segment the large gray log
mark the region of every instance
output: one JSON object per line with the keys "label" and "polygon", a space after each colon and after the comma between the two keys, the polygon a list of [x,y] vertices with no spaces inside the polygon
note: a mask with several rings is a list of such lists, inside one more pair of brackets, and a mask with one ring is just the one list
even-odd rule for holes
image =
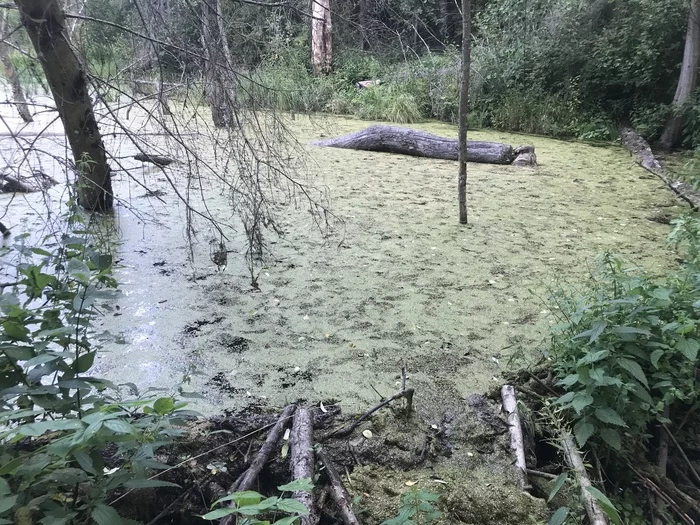
{"label": "large gray log", "polygon": [[[383,125],[374,125],[363,130],[336,138],[314,141],[314,145],[330,147],[392,153],[448,160],[458,160],[458,140],[441,137],[422,131],[406,128]],[[515,158],[514,148],[506,144],[476,141],[468,141],[467,161],[472,162],[499,164],[511,164]]]}

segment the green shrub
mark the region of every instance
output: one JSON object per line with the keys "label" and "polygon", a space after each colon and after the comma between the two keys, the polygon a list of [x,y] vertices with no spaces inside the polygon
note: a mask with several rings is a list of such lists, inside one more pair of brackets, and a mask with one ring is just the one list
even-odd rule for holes
{"label": "green shrub", "polygon": [[571,416],[574,422],[574,433],[581,446],[592,438],[620,451],[623,446],[629,450],[646,439],[649,423],[663,420],[664,410],[698,403],[698,385],[695,379],[700,341],[698,326],[700,319],[700,274],[697,255],[700,223],[694,216],[678,223],[671,242],[687,244],[687,264],[680,270],[660,279],[654,279],[638,270],[625,268],[622,262],[608,254],[602,256],[597,270],[583,293],[556,292],[552,297],[561,322],[555,328],[553,339],[554,366],[561,385],[567,392],[555,402]]}
{"label": "green shrub", "polygon": [[111,259],[90,247],[84,235],[64,235],[54,252],[24,246],[25,237],[17,237],[18,244],[0,254],[8,261],[11,250],[21,255],[20,262],[16,265],[17,283],[0,294],[0,476],[0,523],[11,523],[24,517],[45,523],[80,523],[117,524],[123,521],[108,503],[108,494],[117,489],[131,489],[174,485],[147,477],[147,469],[167,467],[154,461],[155,450],[179,434],[172,424],[182,424],[179,411],[183,406],[170,397],[148,397],[127,401],[117,398],[118,386],[90,374],[98,350],[89,339],[98,301],[112,297],[116,284],[110,274]]}

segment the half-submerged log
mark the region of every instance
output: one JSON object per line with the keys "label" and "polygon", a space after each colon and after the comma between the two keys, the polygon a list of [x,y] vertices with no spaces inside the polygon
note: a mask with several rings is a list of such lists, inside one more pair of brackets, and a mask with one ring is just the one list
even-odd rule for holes
{"label": "half-submerged log", "polygon": [[[458,153],[459,149],[457,140],[437,136],[420,130],[383,125],[374,125],[363,130],[336,138],[315,141],[311,143],[320,146],[400,154],[448,160],[458,160]],[[476,141],[468,141],[467,160],[473,162],[496,164],[512,164],[516,157],[515,149],[510,145],[499,143]]]}
{"label": "half-submerged log", "polygon": [[145,162],[152,163],[162,167],[167,166],[175,161],[173,159],[168,157],[156,155],[151,155],[140,153],[133,157],[135,160]]}
{"label": "half-submerged log", "polygon": [[621,136],[622,142],[639,165],[663,181],[666,186],[670,189],[681,199],[688,203],[694,211],[700,209],[700,194],[690,184],[674,179],[656,158],[646,140],[639,135],[634,129],[624,126],[621,130]]}

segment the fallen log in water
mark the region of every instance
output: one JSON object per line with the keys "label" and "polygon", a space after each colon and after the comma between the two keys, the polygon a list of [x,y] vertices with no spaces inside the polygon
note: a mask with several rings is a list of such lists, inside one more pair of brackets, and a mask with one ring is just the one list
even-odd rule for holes
{"label": "fallen log in water", "polygon": [[167,166],[175,161],[173,159],[168,157],[156,155],[149,155],[140,153],[134,156],[134,159],[139,161],[152,163],[162,167]]}
{"label": "fallen log in water", "polygon": [[[313,427],[313,420],[310,409],[303,407],[299,407],[294,415],[292,430],[290,440],[291,456],[290,460],[293,480],[307,479],[311,481],[314,477]],[[293,494],[294,499],[300,502],[309,510],[309,514],[300,518],[302,525],[318,525],[320,517],[316,505],[313,491],[298,491]]]}
{"label": "fallen log in water", "polygon": [[690,204],[693,210],[700,210],[700,195],[691,185],[681,181],[675,180],[659,162],[654,155],[647,141],[638,134],[634,129],[624,126],[621,130],[621,138],[623,144],[633,156],[638,164],[645,169],[662,180],[666,186],[674,192],[680,198]]}
{"label": "fallen log in water", "polygon": [[[363,130],[336,138],[315,141],[311,143],[320,146],[401,154],[447,160],[458,160],[458,140],[441,137],[422,131],[406,128],[383,125],[374,125]],[[515,150],[511,145],[499,143],[476,141],[468,141],[467,158],[468,162],[475,162],[497,164],[512,164],[520,154],[528,155],[528,165],[534,165],[534,147],[529,146]]]}

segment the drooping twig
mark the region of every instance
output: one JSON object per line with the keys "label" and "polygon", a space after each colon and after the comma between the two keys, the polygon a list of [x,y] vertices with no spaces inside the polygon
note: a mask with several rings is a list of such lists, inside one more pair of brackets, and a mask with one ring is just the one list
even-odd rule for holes
{"label": "drooping twig", "polygon": [[412,402],[414,391],[414,389],[411,388],[401,391],[372,408],[360,417],[352,424],[348,427],[343,427],[323,437],[325,438],[334,437],[344,437],[352,433],[360,424],[371,416],[375,412],[388,405],[392,402],[398,399],[405,398],[407,403],[407,407],[409,411],[412,410]]}
{"label": "drooping twig", "polygon": [[510,385],[504,385],[501,390],[501,396],[504,410],[506,410],[509,429],[512,452],[515,458],[515,463],[516,473],[521,490],[527,490],[531,489],[527,476],[527,467],[525,458],[524,441],[519,415],[517,409],[517,401],[514,387]]}
{"label": "drooping twig", "polygon": [[350,499],[342,483],[342,481],[337,471],[322,448],[317,449],[318,457],[325,467],[327,473],[331,483],[331,494],[340,512],[341,517],[345,525],[359,525],[359,522],[350,505]]}
{"label": "drooping twig", "polygon": [[[292,477],[294,480],[307,479],[312,480],[314,476],[313,427],[313,420],[310,409],[303,407],[299,407],[294,415],[293,423],[290,440]],[[315,503],[315,498],[312,491],[298,491],[293,494],[294,499],[305,505],[309,511],[308,515],[301,517],[301,525],[317,525],[320,518]]]}
{"label": "drooping twig", "polygon": [[132,158],[139,161],[152,163],[162,167],[167,166],[175,161],[173,159],[168,157],[156,155],[150,155],[139,153]]}
{"label": "drooping twig", "polygon": [[572,470],[580,488],[581,498],[584,504],[591,525],[608,525],[608,521],[597,501],[588,490],[592,485],[581,456],[571,434],[564,431],[560,437],[566,462]]}
{"label": "drooping twig", "polygon": [[[296,405],[289,405],[285,409],[275,425],[271,428],[263,445],[249,467],[230,489],[228,493],[250,490],[262,468],[267,461],[274,450],[282,434],[284,429],[288,424],[296,408]],[[224,517],[220,522],[220,525],[231,525],[234,523],[232,515]],[[232,501],[231,505],[236,504]]]}

